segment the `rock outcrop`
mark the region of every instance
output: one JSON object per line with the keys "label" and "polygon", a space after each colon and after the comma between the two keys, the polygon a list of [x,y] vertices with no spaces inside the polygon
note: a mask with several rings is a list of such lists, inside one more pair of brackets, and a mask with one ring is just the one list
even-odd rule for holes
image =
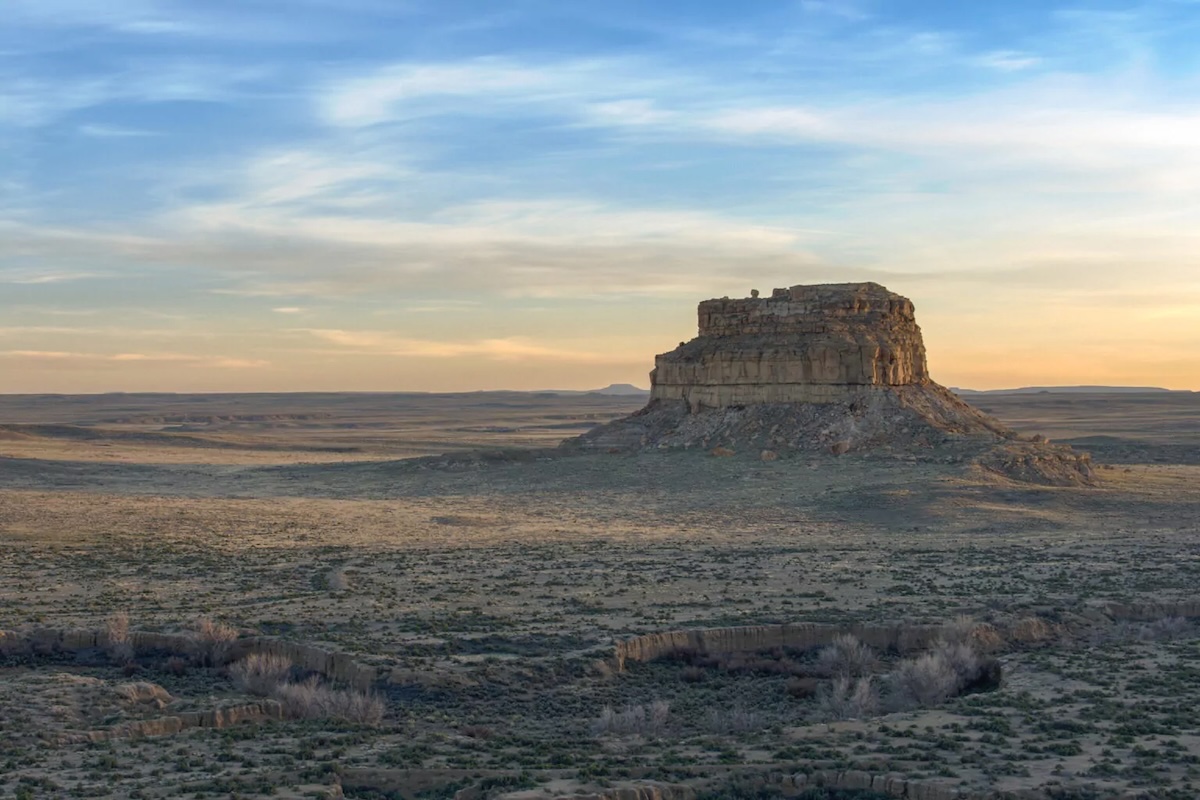
{"label": "rock outcrop", "polygon": [[699,336],[656,358],[651,377],[651,400],[643,410],[563,443],[566,449],[612,452],[696,448],[718,455],[808,452],[832,453],[871,452],[902,456],[931,456],[943,461],[975,463],[982,470],[1024,481],[1061,485],[1088,483],[1092,475],[1088,459],[1065,447],[1027,440],[930,379],[924,343],[911,301],[874,283],[797,286],[775,290],[770,297],[707,300],[699,304]]}
{"label": "rock outcrop", "polygon": [[[254,653],[284,657],[302,672],[317,673],[331,682],[362,690],[372,688],[379,676],[375,668],[357,661],[352,655],[315,646],[271,637],[245,637],[233,641],[214,666],[224,666]],[[81,629],[31,628],[19,631],[0,630],[0,657],[19,656],[48,656],[85,650],[100,650],[103,645],[103,634],[100,630]],[[138,631],[130,631],[130,643],[136,655],[159,653],[187,656],[196,652],[197,641],[194,635]]]}
{"label": "rock outcrop", "polygon": [[179,714],[129,722],[113,727],[66,735],[59,739],[59,744],[91,743],[122,739],[134,739],[155,736],[174,735],[193,728],[222,729],[243,724],[283,720],[284,716],[281,704],[273,700],[263,700],[258,702],[229,706],[203,711],[183,712]]}
{"label": "rock outcrop", "polygon": [[803,651],[812,650],[831,644],[838,636],[849,634],[879,651],[905,654],[927,649],[946,633],[946,627],[939,625],[830,625],[815,623],[790,623],[792,624],[688,629],[646,634],[618,642],[615,646],[612,667],[621,672],[628,662],[649,662],[680,651],[714,654],[763,651],[778,648],[786,648]]}

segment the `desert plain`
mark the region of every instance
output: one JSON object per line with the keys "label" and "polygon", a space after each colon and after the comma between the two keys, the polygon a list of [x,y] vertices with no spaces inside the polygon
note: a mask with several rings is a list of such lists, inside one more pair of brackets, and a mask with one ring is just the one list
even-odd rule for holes
{"label": "desert plain", "polygon": [[[881,454],[798,454],[767,460],[755,452],[567,453],[557,443],[641,407],[640,396],[501,392],[454,395],[389,394],[0,396],[0,742],[0,797],[565,797],[1198,797],[1200,786],[1200,395],[1188,392],[981,394],[966,399],[1024,434],[1039,434],[1093,453],[1094,484],[1045,487],[950,460]],[[899,703],[894,674],[924,650],[930,630],[970,644],[1001,678],[982,688]],[[845,632],[890,642],[864,650],[846,697],[820,648],[777,639],[782,625],[820,637]],[[261,687],[237,667],[256,652],[284,660],[284,680],[335,698],[318,710]],[[731,647],[660,647],[665,632],[701,630]]]}

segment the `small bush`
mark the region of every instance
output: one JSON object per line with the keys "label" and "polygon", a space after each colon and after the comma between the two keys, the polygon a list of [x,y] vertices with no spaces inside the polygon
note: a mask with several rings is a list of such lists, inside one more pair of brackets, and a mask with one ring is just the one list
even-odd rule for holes
{"label": "small bush", "polygon": [[357,725],[378,726],[382,721],[385,710],[384,702],[376,695],[357,691],[326,689],[322,703],[324,711],[324,717]]}
{"label": "small bush", "polygon": [[939,705],[955,695],[959,688],[959,676],[954,667],[943,652],[934,651],[900,663],[892,673],[889,680],[891,705],[899,709]]}
{"label": "small bush", "polygon": [[960,640],[956,642],[939,641],[931,651],[917,658],[901,662],[889,678],[890,705],[899,709],[934,706],[962,693],[990,691],[1000,688],[1003,668],[997,659],[981,657],[971,645]]}
{"label": "small bush", "polygon": [[820,651],[817,662],[819,671],[825,675],[851,678],[869,674],[875,663],[875,656],[871,648],[851,635],[839,635],[832,643]]}
{"label": "small bush", "polygon": [[942,657],[946,664],[954,673],[956,677],[956,691],[974,680],[979,675],[981,659],[972,647],[965,643],[950,644],[942,641],[935,647],[934,652]]}
{"label": "small bush", "polygon": [[239,636],[236,629],[228,625],[206,618],[202,618],[197,622],[195,630],[192,635],[193,639],[193,654],[201,664],[212,666],[217,666],[225,663],[233,644]]}
{"label": "small bush", "polygon": [[229,666],[229,674],[235,685],[242,690],[258,696],[270,696],[280,684],[285,683],[291,673],[292,665],[290,660],[282,656],[259,653],[254,653]]}
{"label": "small bush", "polygon": [[321,683],[314,677],[300,683],[284,683],[277,686],[273,694],[280,702],[287,717],[298,719],[330,719],[354,724],[375,726],[381,723],[385,710],[384,702],[376,695],[350,690],[333,689]]}
{"label": "small bush", "polygon": [[344,568],[339,567],[331,571],[327,578],[327,586],[330,591],[337,592],[347,591],[350,587],[350,583],[349,578]]}
{"label": "small bush", "polygon": [[656,736],[664,730],[669,719],[669,704],[657,699],[648,708],[642,704],[626,706],[622,711],[616,711],[609,705],[604,705],[599,718],[592,724],[593,732],[599,735],[611,734],[618,735],[636,734],[646,736]]}
{"label": "small bush", "polygon": [[124,612],[118,612],[109,616],[105,621],[103,631],[103,640],[106,653],[112,662],[123,665],[130,661],[134,655],[134,650],[131,640],[128,614]]}
{"label": "small bush", "polygon": [[879,695],[871,676],[855,680],[843,675],[836,678],[818,693],[818,708],[824,717],[835,720],[864,719],[878,712],[879,708]]}

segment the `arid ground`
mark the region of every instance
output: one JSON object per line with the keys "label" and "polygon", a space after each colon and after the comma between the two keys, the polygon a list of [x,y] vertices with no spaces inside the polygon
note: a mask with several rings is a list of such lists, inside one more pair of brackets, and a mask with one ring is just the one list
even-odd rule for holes
{"label": "arid ground", "polygon": [[[483,392],[459,395],[0,396],[0,631],[0,761],[0,797],[450,797],[476,798],[515,791],[557,796],[649,781],[724,796],[789,775],[825,770],[901,776],[926,791],[1032,791],[1032,796],[1191,798],[1200,796],[1200,640],[1195,619],[1200,581],[1200,394],[984,395],[969,399],[1024,433],[1042,433],[1095,454],[1095,487],[1029,486],[939,459],[824,455],[761,461],[755,452],[717,459],[704,451],[560,456],[537,451],[641,406],[641,398]],[[879,649],[856,678],[878,696],[849,710],[813,650],[766,647],[712,659],[686,651],[649,661],[613,662],[614,643],[658,631],[799,623],[892,628],[945,624],[978,634],[979,658],[997,658],[1004,674],[1000,688],[900,705],[894,677],[910,654]],[[371,693],[382,713],[299,714],[274,706],[203,644],[200,621],[235,629],[239,642],[293,642],[347,656],[371,676],[351,690]],[[136,633],[184,633],[202,644],[176,652],[144,635],[119,648],[121,619]],[[332,692],[347,670],[295,663],[288,678],[300,686],[307,671]],[[213,709],[249,708],[256,701],[266,711],[241,725],[214,721]],[[106,628],[94,641],[64,632]]]}

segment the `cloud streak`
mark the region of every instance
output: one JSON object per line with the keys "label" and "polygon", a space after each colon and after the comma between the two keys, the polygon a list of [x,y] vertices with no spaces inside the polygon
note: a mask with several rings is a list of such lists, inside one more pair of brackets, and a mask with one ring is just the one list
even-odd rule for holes
{"label": "cloud streak", "polygon": [[202,356],[171,353],[127,353],[103,354],[63,351],[27,350],[2,350],[0,358],[22,362],[28,365],[73,368],[117,367],[127,364],[143,364],[149,366],[173,364],[218,369],[260,369],[270,366],[269,361],[226,356]]}
{"label": "cloud streak", "polygon": [[548,346],[526,337],[515,337],[466,341],[444,341],[399,337],[387,332],[332,330],[315,329],[309,331],[313,336],[342,348],[338,352],[411,358],[450,359],[468,357],[478,357],[494,361],[507,362],[533,360],[597,365],[628,364],[628,355],[616,355]]}

